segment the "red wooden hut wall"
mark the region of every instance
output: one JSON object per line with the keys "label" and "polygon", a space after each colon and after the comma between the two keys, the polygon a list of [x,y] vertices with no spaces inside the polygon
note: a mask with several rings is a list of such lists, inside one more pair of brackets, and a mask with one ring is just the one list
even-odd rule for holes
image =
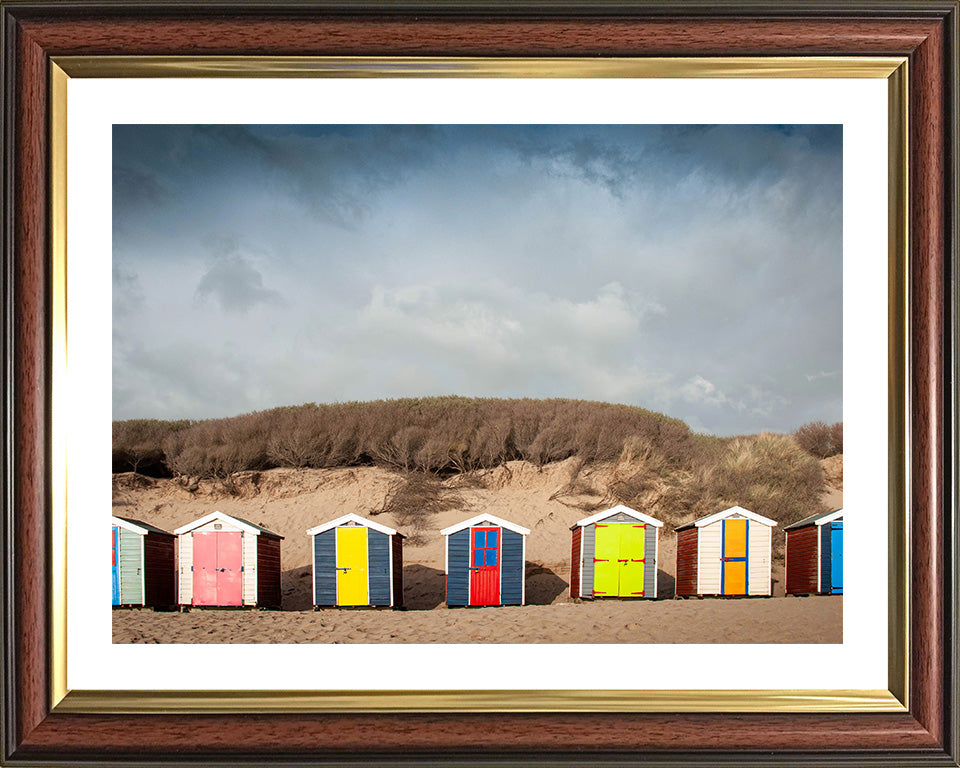
{"label": "red wooden hut wall", "polygon": [[403,582],[402,571],[403,567],[402,550],[402,535],[396,534],[391,537],[392,555],[393,564],[392,571],[393,607],[395,608],[403,606]]}
{"label": "red wooden hut wall", "polygon": [[810,525],[802,528],[786,531],[786,559],[787,567],[785,592],[792,594],[814,594],[818,592],[818,535],[821,527],[814,525]]}
{"label": "red wooden hut wall", "polygon": [[697,595],[698,541],[698,528],[693,526],[677,532],[677,558],[676,595]]}
{"label": "red wooden hut wall", "polygon": [[571,597],[580,597],[580,580],[581,558],[581,551],[582,527],[578,525],[573,530],[572,541],[570,591]]}
{"label": "red wooden hut wall", "polygon": [[276,608],[281,608],[280,548],[280,540],[266,535],[259,535],[257,550],[257,606]]}
{"label": "red wooden hut wall", "polygon": [[177,604],[176,587],[175,536],[151,532],[143,537],[144,577],[144,605],[157,606],[173,606]]}

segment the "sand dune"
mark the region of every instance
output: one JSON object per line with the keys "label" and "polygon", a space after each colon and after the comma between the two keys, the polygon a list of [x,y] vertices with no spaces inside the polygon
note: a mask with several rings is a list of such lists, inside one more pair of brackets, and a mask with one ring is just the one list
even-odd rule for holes
{"label": "sand dune", "polygon": [[[571,460],[540,468],[518,461],[485,473],[480,482],[447,481],[459,497],[456,508],[429,515],[419,543],[404,546],[404,581],[405,611],[312,609],[308,528],[352,511],[407,532],[391,514],[377,514],[398,476],[384,469],[372,467],[322,470],[276,470],[238,475],[230,494],[214,482],[200,482],[191,488],[172,480],[154,480],[133,475],[114,477],[114,514],[140,519],[169,530],[216,510],[253,521],[281,534],[283,611],[215,610],[188,613],[116,610],[113,617],[114,642],[537,642],[542,643],[621,642],[841,642],[843,598],[783,598],[782,554],[774,559],[774,598],[674,600],[675,536],[670,525],[661,530],[658,601],[573,602],[569,595],[570,525],[590,513],[582,507],[604,500],[567,494],[575,463]],[[444,603],[444,556],[440,529],[479,513],[489,513],[531,528],[527,543],[526,585],[528,606],[516,608],[447,609]],[[842,491],[830,489],[830,503],[842,504]]]}

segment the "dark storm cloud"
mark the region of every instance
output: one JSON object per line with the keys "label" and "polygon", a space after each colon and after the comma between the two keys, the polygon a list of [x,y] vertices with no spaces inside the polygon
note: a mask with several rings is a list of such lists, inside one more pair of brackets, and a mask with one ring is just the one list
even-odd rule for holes
{"label": "dark storm cloud", "polygon": [[116,416],[207,417],[292,403],[454,393],[482,396],[579,397],[639,404],[685,419],[697,428],[726,434],[791,429],[805,421],[842,419],[841,341],[842,135],[838,126],[116,126],[114,136],[116,198],[114,403]]}

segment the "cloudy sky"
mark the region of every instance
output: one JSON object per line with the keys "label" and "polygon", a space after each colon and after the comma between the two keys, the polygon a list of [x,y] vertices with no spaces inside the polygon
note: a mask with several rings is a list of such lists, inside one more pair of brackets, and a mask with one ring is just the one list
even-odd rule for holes
{"label": "cloudy sky", "polygon": [[841,334],[842,132],[837,126],[114,126],[113,141],[113,418],[208,418],[291,404],[450,394],[497,397],[567,397],[635,404],[682,418],[698,431],[726,434],[792,430],[809,420],[842,420]]}

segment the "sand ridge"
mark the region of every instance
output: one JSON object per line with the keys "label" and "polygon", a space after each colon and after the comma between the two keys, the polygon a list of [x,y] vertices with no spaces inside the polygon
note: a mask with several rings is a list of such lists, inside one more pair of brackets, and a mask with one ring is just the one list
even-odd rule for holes
{"label": "sand ridge", "polygon": [[[312,610],[309,528],[351,512],[405,531],[392,514],[379,512],[400,476],[384,468],[286,469],[239,473],[225,486],[220,482],[146,478],[133,474],[114,475],[113,514],[142,520],[170,531],[216,510],[247,519],[282,535],[282,611],[192,611],[188,613],[114,610],[114,642],[841,642],[842,630],[842,598],[783,598],[782,554],[774,554],[774,598],[674,600],[675,538],[671,524],[661,528],[658,601],[573,601],[569,594],[571,526],[610,500],[571,491],[571,480],[584,472],[573,459],[539,468],[520,460],[482,473],[469,482],[457,477],[443,481],[457,500],[456,507],[428,515],[419,544],[408,542],[404,545],[404,611]],[[527,606],[517,608],[449,609],[444,604],[444,542],[439,530],[483,512],[528,527],[526,575]],[[842,503],[842,491],[830,488],[830,501]]]}

